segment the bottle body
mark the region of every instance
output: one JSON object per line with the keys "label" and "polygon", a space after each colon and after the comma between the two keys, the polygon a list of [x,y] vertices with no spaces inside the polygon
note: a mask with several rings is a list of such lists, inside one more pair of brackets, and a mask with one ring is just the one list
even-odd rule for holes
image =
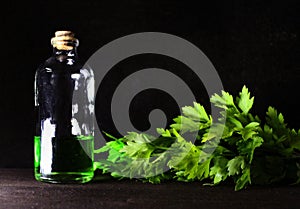
{"label": "bottle body", "polygon": [[94,172],[93,167],[94,135],[94,126],[93,122],[94,112],[94,76],[92,70],[83,68],[78,62],[76,51],[72,50],[60,50],[54,49],[54,55],[39,67],[36,72],[35,83],[35,100],[36,122],[36,133],[34,139],[34,160],[35,178],[40,181],[55,183],[84,183],[89,181],[93,178]]}

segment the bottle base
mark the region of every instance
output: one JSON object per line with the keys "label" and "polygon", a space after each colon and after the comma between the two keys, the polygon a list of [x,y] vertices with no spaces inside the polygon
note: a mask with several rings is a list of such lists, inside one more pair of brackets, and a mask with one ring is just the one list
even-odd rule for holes
{"label": "bottle base", "polygon": [[49,174],[44,174],[36,173],[35,175],[35,179],[41,182],[51,183],[64,184],[71,184],[86,183],[92,180],[94,176],[94,173],[92,172],[53,172]]}

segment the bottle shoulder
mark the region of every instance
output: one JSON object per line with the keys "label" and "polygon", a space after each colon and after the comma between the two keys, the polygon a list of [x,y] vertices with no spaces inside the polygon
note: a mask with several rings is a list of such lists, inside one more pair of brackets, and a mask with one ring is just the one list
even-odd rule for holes
{"label": "bottle shoulder", "polygon": [[77,60],[70,58],[63,59],[59,60],[59,59],[55,57],[51,57],[47,59],[44,62],[39,65],[36,71],[36,73],[50,72],[57,73],[78,73],[83,67],[83,65]]}
{"label": "bottle shoulder", "polygon": [[[39,65],[36,71],[35,78],[37,80],[40,78],[46,78],[51,79],[51,77],[64,76],[71,75],[72,79],[74,77],[80,77],[85,79],[89,79],[94,77],[94,73],[92,69],[91,68],[87,66],[83,66],[82,64],[78,62],[70,64],[62,63],[57,61],[54,57],[50,57],[43,63]],[[73,76],[72,77],[73,74],[78,74]]]}

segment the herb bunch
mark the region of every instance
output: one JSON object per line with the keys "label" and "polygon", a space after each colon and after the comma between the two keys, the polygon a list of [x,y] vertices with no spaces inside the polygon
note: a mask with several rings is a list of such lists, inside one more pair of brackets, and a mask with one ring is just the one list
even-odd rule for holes
{"label": "herb bunch", "polygon": [[130,132],[122,138],[117,139],[107,133],[112,140],[94,153],[106,153],[106,158],[95,163],[95,169],[99,169],[104,173],[108,173],[117,178],[141,178],[144,182],[159,183],[165,180],[173,180],[189,182],[194,181],[200,181],[207,185],[216,185],[222,182],[233,182],[237,191],[251,184],[267,185],[274,184],[300,184],[300,130],[290,129],[285,122],[282,114],[272,107],[268,108],[264,121],[250,113],[254,101],[245,85],[239,95],[235,98],[227,92],[222,91],[220,95],[215,94],[210,98],[212,105],[220,109],[220,116],[217,120],[213,120],[212,116],[208,114],[203,106],[198,103],[194,102],[193,106],[186,106],[182,108],[182,115],[175,118],[169,129],[158,128],[157,131],[160,137],[156,137],[142,133]]}

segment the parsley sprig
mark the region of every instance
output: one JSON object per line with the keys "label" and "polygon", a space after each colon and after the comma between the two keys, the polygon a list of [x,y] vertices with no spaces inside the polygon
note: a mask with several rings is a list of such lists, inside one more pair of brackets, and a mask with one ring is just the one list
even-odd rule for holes
{"label": "parsley sprig", "polygon": [[295,184],[300,183],[300,130],[290,129],[285,122],[282,114],[272,107],[268,108],[264,121],[250,113],[254,101],[245,85],[239,95],[235,98],[227,92],[222,91],[220,95],[214,94],[211,98],[211,103],[220,109],[220,117],[215,120],[208,114],[203,106],[198,103],[194,102],[193,106],[182,107],[182,114],[174,119],[174,123],[167,129],[158,128],[159,138],[141,133],[130,132],[122,138],[117,139],[107,133],[112,140],[94,153],[107,153],[106,158],[95,163],[95,169],[99,169],[104,173],[109,173],[114,177],[119,178],[126,177],[131,178],[142,177],[142,181],[154,183],[172,179],[185,182],[200,181],[207,185],[216,185],[222,182],[233,182],[237,191],[251,184],[269,185],[274,184]]}

